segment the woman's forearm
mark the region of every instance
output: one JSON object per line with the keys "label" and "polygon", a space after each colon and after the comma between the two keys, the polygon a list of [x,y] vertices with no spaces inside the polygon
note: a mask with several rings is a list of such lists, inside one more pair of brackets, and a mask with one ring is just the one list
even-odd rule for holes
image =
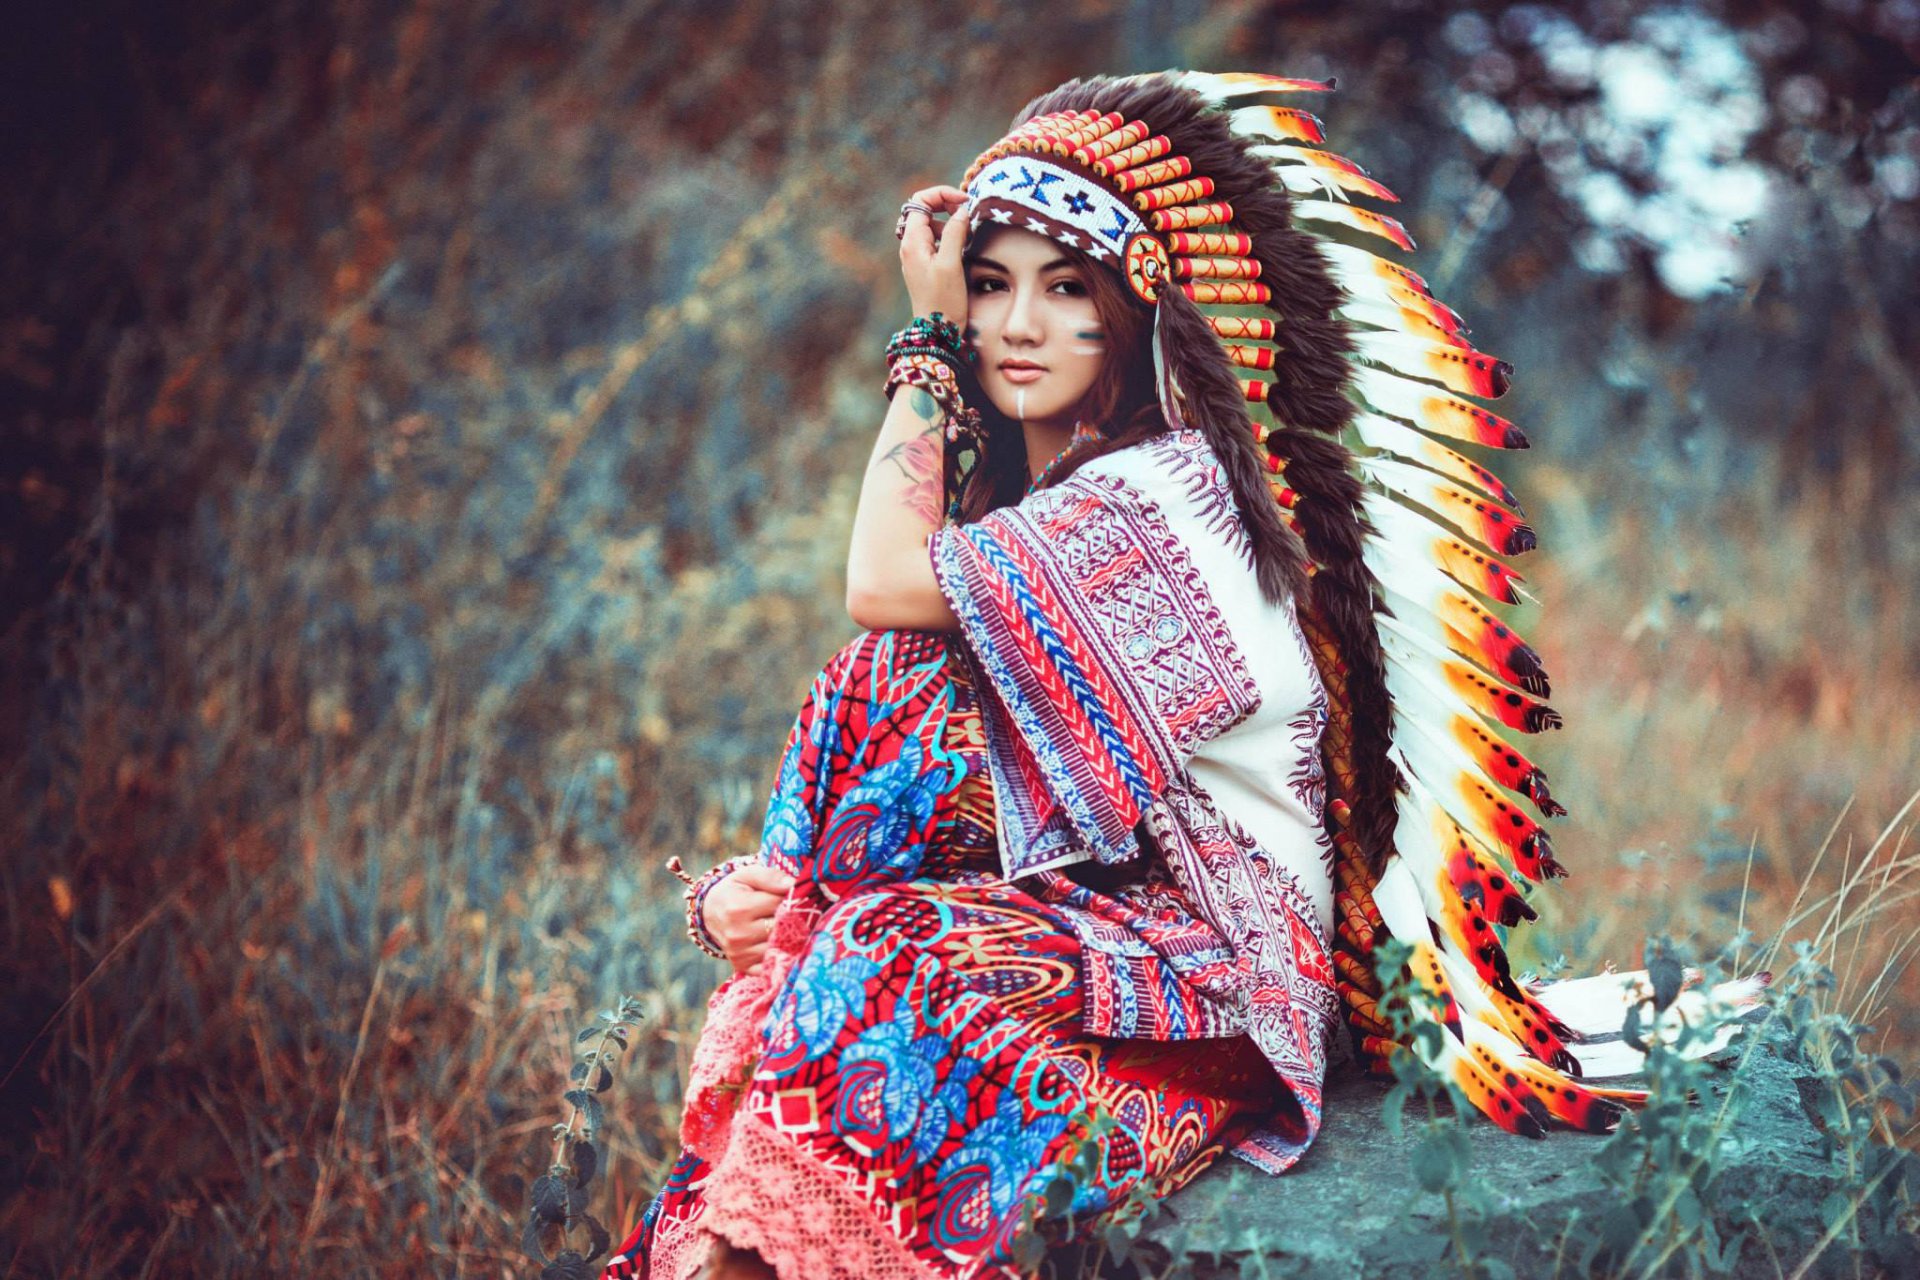
{"label": "woman's forearm", "polygon": [[941,524],[945,409],[926,390],[906,384],[894,393],[864,476],[855,517],[848,562],[847,608],[855,623],[867,629],[907,628],[951,631],[959,626],[935,581],[927,549],[928,536]]}

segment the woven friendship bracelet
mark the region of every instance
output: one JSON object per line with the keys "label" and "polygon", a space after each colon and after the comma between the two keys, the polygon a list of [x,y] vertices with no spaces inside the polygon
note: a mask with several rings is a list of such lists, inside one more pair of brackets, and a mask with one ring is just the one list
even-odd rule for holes
{"label": "woven friendship bracelet", "polygon": [[920,351],[904,351],[891,355],[885,391],[889,399],[900,385],[910,385],[923,389],[949,409],[961,402],[957,375],[949,357],[943,353]]}

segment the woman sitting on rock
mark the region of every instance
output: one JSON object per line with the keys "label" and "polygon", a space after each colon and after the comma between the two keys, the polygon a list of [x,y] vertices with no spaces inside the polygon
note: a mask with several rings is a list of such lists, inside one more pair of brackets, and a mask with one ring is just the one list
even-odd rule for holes
{"label": "woman sitting on rock", "polygon": [[1567,1080],[1577,1035],[1512,980],[1490,926],[1532,914],[1515,883],[1560,870],[1520,797],[1556,814],[1542,774],[1496,735],[1556,725],[1536,656],[1480,600],[1514,602],[1516,577],[1497,557],[1533,544],[1504,486],[1433,436],[1515,447],[1519,431],[1458,395],[1500,395],[1508,367],[1472,349],[1419,277],[1341,238],[1380,235],[1410,248],[1400,225],[1345,201],[1385,190],[1321,150],[1315,118],[1264,100],[1329,86],[1262,76],[1167,75],[1071,82],[1029,105],[956,187],[928,187],[902,206],[900,258],[915,318],[888,346],[890,403],[861,488],[848,565],[848,611],[864,630],[816,678],[786,747],[757,855],[720,866],[688,889],[691,933],[732,965],[696,1051],[678,1161],[609,1276],[1012,1277],[1022,1231],[1059,1239],[1066,1215],[1045,1213],[1045,1189],[1072,1163],[1071,1221],[1079,1228],[1183,1184],[1225,1150],[1278,1174],[1314,1140],[1327,1047],[1349,1044],[1374,1061],[1394,1049],[1376,1008],[1372,948],[1389,930],[1414,945],[1413,976],[1445,1000],[1443,1068],[1507,1128],[1608,1125],[1615,1105]]}

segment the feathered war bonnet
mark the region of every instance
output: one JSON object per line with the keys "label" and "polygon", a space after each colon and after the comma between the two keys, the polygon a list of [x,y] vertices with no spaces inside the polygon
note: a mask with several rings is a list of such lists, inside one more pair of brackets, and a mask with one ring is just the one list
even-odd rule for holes
{"label": "feathered war bonnet", "polygon": [[1153,307],[1157,388],[1168,425],[1205,433],[1232,485],[1268,598],[1291,589],[1331,703],[1323,744],[1329,780],[1328,826],[1337,850],[1335,970],[1362,1053],[1378,1064],[1394,1047],[1377,999],[1372,950],[1389,933],[1413,947],[1413,976],[1442,999],[1446,1068],[1480,1108],[1507,1128],[1536,1134],[1550,1118],[1585,1129],[1609,1126],[1633,1093],[1576,1088],[1583,1029],[1513,978],[1496,928],[1534,917],[1520,885],[1564,874],[1536,817],[1562,814],[1541,771],[1503,737],[1559,726],[1538,656],[1488,605],[1519,603],[1521,578],[1500,558],[1532,549],[1535,540],[1507,486],[1441,439],[1509,449],[1527,446],[1517,427],[1464,398],[1502,396],[1512,368],[1470,346],[1460,316],[1434,298],[1422,277],[1362,246],[1369,241],[1414,248],[1400,222],[1350,203],[1350,196],[1397,199],[1350,161],[1320,149],[1322,126],[1312,114],[1257,99],[1332,89],[1332,84],[1258,74],[1171,73],[1071,81],[1031,102],[963,177],[973,227],[1008,225],[1042,233],[1120,272],[1142,304]]}

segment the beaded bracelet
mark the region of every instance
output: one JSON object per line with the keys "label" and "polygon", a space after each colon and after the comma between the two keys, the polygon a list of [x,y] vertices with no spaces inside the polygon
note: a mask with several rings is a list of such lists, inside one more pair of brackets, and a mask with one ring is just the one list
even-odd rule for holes
{"label": "beaded bracelet", "polygon": [[969,362],[976,357],[966,346],[959,325],[936,310],[927,317],[916,317],[904,328],[893,335],[885,349],[889,362],[897,354],[909,351],[949,355],[958,365]]}
{"label": "beaded bracelet", "polygon": [[754,859],[743,857],[734,857],[724,861],[697,878],[688,875],[678,855],[667,860],[666,868],[685,884],[684,900],[688,938],[703,951],[717,959],[726,959],[725,953],[704,923],[704,903],[709,893],[741,865]]}

